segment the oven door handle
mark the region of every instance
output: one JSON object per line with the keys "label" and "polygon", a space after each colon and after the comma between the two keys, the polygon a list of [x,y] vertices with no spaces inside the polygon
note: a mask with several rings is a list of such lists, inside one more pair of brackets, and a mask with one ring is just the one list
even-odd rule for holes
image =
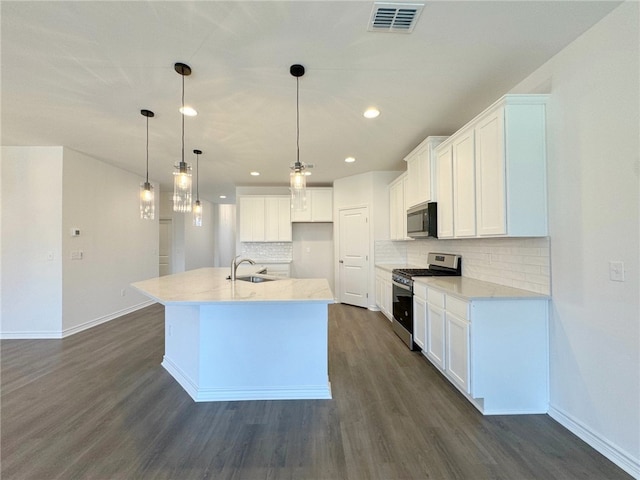
{"label": "oven door handle", "polygon": [[408,291],[411,292],[412,292],[412,288],[406,285],[401,284],[394,281],[392,281],[392,283],[393,285]]}

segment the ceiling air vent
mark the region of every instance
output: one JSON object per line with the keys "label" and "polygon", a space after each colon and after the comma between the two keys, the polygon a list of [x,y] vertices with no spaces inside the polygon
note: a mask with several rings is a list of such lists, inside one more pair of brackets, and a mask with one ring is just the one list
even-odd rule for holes
{"label": "ceiling air vent", "polygon": [[368,30],[372,31],[404,33],[411,33],[421,12],[425,4],[384,3],[375,2],[373,7]]}

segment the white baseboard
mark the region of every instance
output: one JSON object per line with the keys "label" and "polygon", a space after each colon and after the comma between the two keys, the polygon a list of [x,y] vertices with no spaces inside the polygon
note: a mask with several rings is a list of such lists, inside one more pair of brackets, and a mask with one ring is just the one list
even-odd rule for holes
{"label": "white baseboard", "polygon": [[558,408],[554,407],[550,405],[548,413],[551,417],[603,455],[635,478],[640,478],[640,459],[636,458],[604,438],[600,436],[574,417]]}
{"label": "white baseboard", "polygon": [[0,332],[0,340],[11,340],[15,339],[19,340],[30,339],[59,339],[63,338],[61,331],[20,331],[16,332]]}
{"label": "white baseboard", "polygon": [[259,386],[255,387],[201,388],[187,375],[169,359],[165,355],[162,365],[174,378],[192,398],[196,402],[225,401],[270,400],[332,399],[330,383],[323,385],[295,385],[283,387],[267,387]]}
{"label": "white baseboard", "polygon": [[0,339],[61,339],[88,329],[109,321],[132,312],[136,311],[156,303],[153,299],[112,313],[89,321],[84,323],[64,330],[47,332],[39,331],[5,332],[0,332]]}
{"label": "white baseboard", "polygon": [[149,300],[139,304],[120,310],[73,327],[66,329],[62,331],[62,337],[64,338],[88,329],[130,313],[141,309],[156,303],[155,300]]}

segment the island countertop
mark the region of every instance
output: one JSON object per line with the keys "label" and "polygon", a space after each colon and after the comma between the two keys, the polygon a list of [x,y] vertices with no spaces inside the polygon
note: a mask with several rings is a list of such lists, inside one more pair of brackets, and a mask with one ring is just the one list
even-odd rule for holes
{"label": "island countertop", "polygon": [[[302,279],[286,278],[260,283],[255,283],[239,280],[232,282],[227,279],[230,272],[229,268],[203,268],[176,274],[159,277],[133,283],[132,286],[144,294],[165,305],[235,304],[241,302],[294,302],[317,303],[334,303],[333,294],[326,279]],[[238,275],[245,275],[253,273],[250,266],[242,266],[238,270]]]}

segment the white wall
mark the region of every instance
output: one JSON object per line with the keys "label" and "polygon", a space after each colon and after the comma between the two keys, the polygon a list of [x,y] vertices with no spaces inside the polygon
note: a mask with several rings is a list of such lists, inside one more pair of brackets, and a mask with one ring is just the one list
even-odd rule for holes
{"label": "white wall", "polygon": [[326,278],[332,291],[334,291],[334,264],[333,223],[293,223],[292,229],[293,241],[293,258],[291,266],[291,276],[295,278]]}
{"label": "white wall", "polygon": [[162,191],[160,196],[159,219],[170,219],[172,223],[171,272],[173,274],[199,268],[216,266],[215,260],[216,256],[217,234],[217,206],[207,201],[201,200],[203,207],[203,223],[201,227],[193,227],[193,213],[187,213],[173,212],[172,201],[173,192]]}
{"label": "white wall", "polygon": [[[2,233],[2,334],[3,338],[59,338],[111,319],[150,303],[149,299],[132,290],[130,283],[157,275],[158,222],[139,219],[139,185],[141,178],[77,152],[61,147],[2,147]],[[71,251],[83,253],[83,260],[71,260]],[[71,237],[72,226],[81,230],[80,236]]]}
{"label": "white wall", "polygon": [[229,267],[235,255],[236,221],[236,206],[232,204],[219,204],[214,206],[214,220],[216,231],[216,247],[214,251],[214,266],[219,267]]}
{"label": "white wall", "polygon": [[63,147],[2,147],[1,165],[2,177],[1,193],[2,201],[1,221],[2,225],[2,291],[2,313],[0,331],[3,338],[43,338],[60,336],[62,317],[62,261],[61,256],[62,188]]}
{"label": "white wall", "polygon": [[[528,93],[550,88],[551,97],[548,107],[548,134],[549,222],[551,253],[552,300],[550,332],[550,414],[629,472],[640,477],[640,423],[639,194],[639,104],[639,3],[633,0],[619,7],[513,89],[513,93]],[[614,282],[609,279],[609,260],[624,260],[626,282]]]}
{"label": "white wall", "polygon": [[193,213],[184,214],[185,265],[185,269],[189,270],[206,267],[213,267],[215,254],[216,242],[216,234],[214,220],[214,205],[207,201],[201,200],[203,211],[203,221],[200,227],[193,226]]}
{"label": "white wall", "polygon": [[[68,334],[118,316],[150,302],[149,298],[129,287],[130,283],[158,276],[158,220],[141,220],[139,210],[139,185],[143,179],[135,175],[64,147],[63,154],[62,206],[62,258],[63,278],[62,303],[63,333]],[[72,251],[83,251],[83,260],[71,260]],[[79,228],[80,236],[71,237],[71,228]]]}

